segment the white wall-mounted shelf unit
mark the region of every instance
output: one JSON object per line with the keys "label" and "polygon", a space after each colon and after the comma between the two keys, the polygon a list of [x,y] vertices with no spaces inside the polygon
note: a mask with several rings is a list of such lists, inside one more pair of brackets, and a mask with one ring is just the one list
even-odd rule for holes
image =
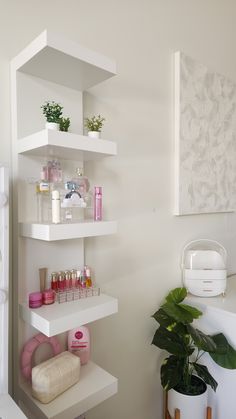
{"label": "white wall-mounted shelf unit", "polygon": [[52,241],[61,240],[82,238],[91,237],[114,234],[117,230],[117,221],[101,221],[95,222],[92,220],[85,220],[80,222],[73,222],[65,224],[52,224],[30,223],[19,223],[20,229],[20,235],[23,237],[47,241]]}
{"label": "white wall-mounted shelf unit", "polygon": [[89,297],[75,301],[64,303],[63,304],[55,303],[49,306],[45,306],[35,309],[29,308],[28,303],[23,303],[19,305],[19,310],[21,318],[35,328],[44,334],[49,337],[62,333],[68,330],[114,314],[118,311],[118,300],[105,294],[101,294],[100,296]]}
{"label": "white wall-mounted shelf unit", "polygon": [[44,129],[44,130],[35,133],[19,140],[18,143],[18,154],[47,157],[49,158],[54,157],[72,160],[81,160],[86,161],[93,160],[108,156],[115,156],[117,153],[116,143],[110,141],[99,139],[94,140],[86,136],[81,135],[68,132],[64,132]]}
{"label": "white wall-mounted shelf unit", "polygon": [[[45,31],[12,60],[11,68],[13,162],[14,189],[13,194],[14,217],[13,230],[13,267],[14,285],[14,304],[21,311],[15,310],[15,327],[19,326],[19,337],[14,333],[14,385],[17,398],[39,419],[73,419],[103,401],[117,392],[117,379],[91,362],[82,367],[80,381],[50,403],[43,405],[31,396],[30,385],[21,382],[19,375],[19,354],[17,348],[24,343],[24,336],[32,336],[34,327],[49,337],[102,318],[117,312],[117,300],[104,294],[68,303],[45,306],[34,310],[29,308],[27,304],[19,304],[19,300],[24,301],[29,290],[29,274],[31,288],[39,289],[37,275],[43,249],[43,266],[57,266],[60,271],[60,258],[54,255],[65,255],[64,264],[84,266],[84,238],[116,233],[117,225],[115,221],[84,221],[65,224],[45,224],[27,221],[34,220],[35,190],[30,182],[26,184],[28,178],[34,179],[40,176],[40,170],[46,159],[57,158],[62,159],[65,170],[72,169],[82,162],[117,155],[116,144],[112,141],[92,139],[82,135],[83,115],[82,91],[87,89],[110,78],[116,74],[116,63],[110,59],[50,32]],[[42,129],[42,115],[39,107],[46,100],[54,100],[63,104],[65,112],[71,117],[74,133],[59,132]],[[68,242],[64,244],[65,239],[74,239],[73,246]],[[32,243],[28,239],[37,239]],[[55,243],[41,243],[51,241]]]}
{"label": "white wall-mounted shelf unit", "polygon": [[74,89],[82,91],[86,90],[93,86],[98,84],[103,81],[108,79],[116,74],[116,65],[114,61],[102,55],[84,47],[72,41],[68,40],[49,31],[45,30],[19,54],[12,61],[15,71],[18,71]]}
{"label": "white wall-mounted shelf unit", "polygon": [[117,379],[92,362],[90,362],[86,365],[82,366],[80,374],[80,381],[48,404],[42,404],[31,396],[31,386],[25,382],[20,385],[20,398],[30,409],[38,419],[73,419],[77,417],[112,396],[117,392],[118,384]]}

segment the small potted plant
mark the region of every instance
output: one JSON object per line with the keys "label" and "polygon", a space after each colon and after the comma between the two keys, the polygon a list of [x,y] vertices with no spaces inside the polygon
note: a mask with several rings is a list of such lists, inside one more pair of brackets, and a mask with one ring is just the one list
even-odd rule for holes
{"label": "small potted plant", "polygon": [[69,117],[65,118],[67,117],[61,117],[59,121],[59,125],[60,131],[68,132],[68,131],[70,124],[70,119]]}
{"label": "small potted plant", "polygon": [[177,407],[181,412],[181,419],[197,419],[205,417],[207,404],[207,385],[210,385],[215,392],[218,384],[208,370],[206,366],[199,362],[200,359],[204,352],[207,352],[215,362],[223,368],[236,369],[236,352],[230,345],[224,335],[220,333],[210,336],[197,329],[192,325],[193,321],[201,316],[203,313],[196,308],[182,303],[187,295],[187,288],[176,288],[169,293],[163,303],[153,317],[159,324],[159,326],[154,335],[152,344],[168,352],[169,356],[164,361],[161,366],[161,382],[165,391],[168,391],[168,409],[172,418]]}
{"label": "small potted plant", "polygon": [[106,118],[101,117],[101,115],[95,116],[95,115],[90,118],[85,118],[85,128],[86,128],[88,132],[88,136],[92,138],[99,138],[100,136],[101,129],[104,123],[105,119]]}
{"label": "small potted plant", "polygon": [[45,125],[47,129],[59,130],[59,125],[60,119],[62,115],[62,111],[63,107],[59,104],[53,101],[46,101],[41,107],[43,111],[43,113],[46,119],[46,125]]}

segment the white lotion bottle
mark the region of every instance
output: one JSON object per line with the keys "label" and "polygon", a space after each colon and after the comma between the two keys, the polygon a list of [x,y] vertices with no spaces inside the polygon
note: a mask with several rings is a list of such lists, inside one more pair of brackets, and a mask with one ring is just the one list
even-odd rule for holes
{"label": "white lotion bottle", "polygon": [[52,223],[58,224],[59,222],[60,224],[60,196],[59,191],[55,190],[53,191],[52,192]]}

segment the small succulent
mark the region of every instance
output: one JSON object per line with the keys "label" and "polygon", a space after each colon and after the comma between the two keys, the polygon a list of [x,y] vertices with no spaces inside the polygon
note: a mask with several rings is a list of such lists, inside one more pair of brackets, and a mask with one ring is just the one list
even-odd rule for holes
{"label": "small succulent", "polygon": [[95,115],[90,118],[85,118],[85,122],[84,124],[87,130],[90,131],[94,131],[101,132],[101,129],[105,120],[106,119],[100,116],[102,115],[95,116]]}
{"label": "small succulent", "polygon": [[53,101],[46,101],[41,107],[43,110],[43,114],[45,115],[47,122],[58,123],[62,114],[62,111],[63,107],[59,104]]}
{"label": "small succulent", "polygon": [[70,124],[70,119],[69,117],[65,118],[66,117],[61,117],[59,121],[60,127],[60,131],[68,132],[68,131]]}

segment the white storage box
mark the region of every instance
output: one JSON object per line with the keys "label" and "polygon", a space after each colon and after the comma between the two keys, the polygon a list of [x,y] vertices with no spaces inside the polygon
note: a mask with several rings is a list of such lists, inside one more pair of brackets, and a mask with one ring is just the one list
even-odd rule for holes
{"label": "white storage box", "polygon": [[43,403],[48,403],[51,401],[70,387],[79,381],[80,369],[80,358],[67,351],[66,351],[36,366],[32,370],[32,395],[36,398]]}

